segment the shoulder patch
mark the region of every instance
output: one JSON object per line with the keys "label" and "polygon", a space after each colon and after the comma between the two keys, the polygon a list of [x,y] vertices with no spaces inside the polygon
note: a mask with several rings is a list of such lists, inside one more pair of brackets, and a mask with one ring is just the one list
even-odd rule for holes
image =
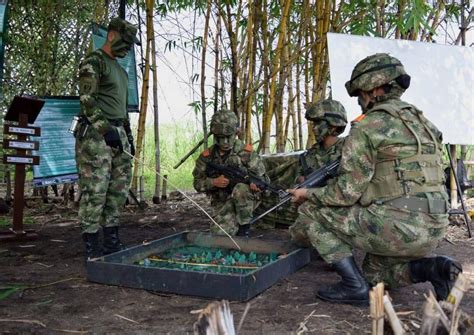
{"label": "shoulder patch", "polygon": [[243,149],[244,151],[251,152],[253,151],[253,146],[250,144],[246,144]]}
{"label": "shoulder patch", "polygon": [[364,114],[362,114],[360,115],[350,122],[355,123],[360,122],[362,120],[367,116]]}
{"label": "shoulder patch", "polygon": [[210,155],[210,151],[211,150],[207,149],[203,151],[201,155],[204,157],[209,157]]}

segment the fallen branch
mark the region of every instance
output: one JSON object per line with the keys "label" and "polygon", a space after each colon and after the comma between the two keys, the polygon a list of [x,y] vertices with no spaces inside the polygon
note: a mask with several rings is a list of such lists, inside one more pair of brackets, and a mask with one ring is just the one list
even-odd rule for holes
{"label": "fallen branch", "polygon": [[118,314],[115,314],[113,315],[119,318],[133,323],[138,324],[138,322],[129,318],[123,316]]}
{"label": "fallen branch", "polygon": [[44,328],[46,328],[46,325],[43,323],[37,320],[21,319],[0,319],[0,322],[15,322],[20,323],[33,324],[38,325]]}

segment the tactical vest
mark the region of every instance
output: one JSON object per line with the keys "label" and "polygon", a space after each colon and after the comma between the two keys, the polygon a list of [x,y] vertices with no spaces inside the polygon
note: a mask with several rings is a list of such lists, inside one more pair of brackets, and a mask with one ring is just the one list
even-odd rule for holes
{"label": "tactical vest", "polygon": [[[367,112],[366,114],[376,111],[384,112],[390,114],[392,117],[400,119],[416,139],[417,145],[417,153],[409,157],[403,158],[384,157],[380,150],[377,154],[374,175],[367,189],[363,194],[360,200],[361,205],[367,206],[375,202],[382,202],[402,197],[409,199],[410,196],[414,196],[421,193],[429,200],[433,198],[430,193],[435,192],[445,193],[444,182],[445,178],[443,173],[441,155],[439,155],[439,144],[437,140],[421,112],[412,105],[400,101],[396,107],[391,104],[382,104]],[[401,109],[409,109],[414,110],[419,121],[431,138],[435,148],[434,154],[426,154],[422,153],[422,144],[420,138],[407,121],[399,112]]]}

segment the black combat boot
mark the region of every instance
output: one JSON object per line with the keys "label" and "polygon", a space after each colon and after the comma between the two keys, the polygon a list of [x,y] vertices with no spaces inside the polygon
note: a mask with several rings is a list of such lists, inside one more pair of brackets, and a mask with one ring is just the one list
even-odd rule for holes
{"label": "black combat boot", "polygon": [[410,276],[413,283],[417,283],[429,281],[432,283],[438,300],[445,300],[447,297],[457,277],[462,271],[462,267],[460,263],[446,256],[437,256],[439,257],[423,258],[409,262],[409,266]]}
{"label": "black combat boot", "polygon": [[250,224],[246,224],[244,225],[239,225],[239,228],[236,234],[238,236],[250,237],[249,236],[250,228]]}
{"label": "black combat boot", "polygon": [[103,228],[104,238],[104,244],[103,242],[104,250],[104,255],[106,255],[125,249],[124,245],[120,242],[118,231],[119,231],[119,227],[115,226],[117,227],[105,227]]}
{"label": "black combat boot", "polygon": [[85,244],[85,260],[87,261],[88,259],[97,258],[102,256],[102,251],[99,244],[99,233],[97,232],[95,233],[84,233],[82,234],[83,240]]}
{"label": "black combat boot", "polygon": [[336,303],[343,303],[366,306],[369,304],[369,293],[370,287],[355,262],[353,256],[348,256],[337,262],[332,264],[334,270],[343,278],[340,282],[334,285],[322,289],[317,292],[317,296],[323,300]]}

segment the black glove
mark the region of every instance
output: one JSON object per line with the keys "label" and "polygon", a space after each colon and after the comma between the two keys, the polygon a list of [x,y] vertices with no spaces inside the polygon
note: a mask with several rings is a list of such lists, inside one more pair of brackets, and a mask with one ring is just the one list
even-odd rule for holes
{"label": "black glove", "polygon": [[119,149],[120,152],[123,152],[123,146],[117,129],[116,128],[112,128],[112,129],[106,132],[103,136],[105,141],[107,145],[113,148]]}
{"label": "black glove", "polygon": [[135,156],[135,151],[134,140],[132,134],[128,134],[127,136],[129,144],[130,144],[130,154],[133,156]]}

